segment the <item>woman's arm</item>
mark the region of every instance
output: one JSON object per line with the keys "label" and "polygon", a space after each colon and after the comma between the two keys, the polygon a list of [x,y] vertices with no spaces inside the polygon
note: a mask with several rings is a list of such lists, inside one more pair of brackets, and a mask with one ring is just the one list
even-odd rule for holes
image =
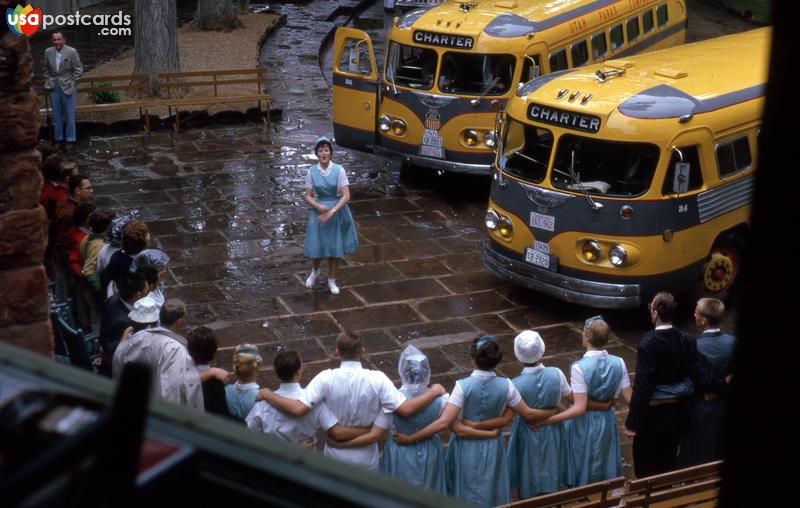
{"label": "woman's arm", "polygon": [[513,406],[513,410],[519,414],[527,423],[534,424],[557,414],[557,408],[549,409],[533,409],[528,406],[522,398],[516,406]]}
{"label": "woman's arm", "polygon": [[323,223],[332,218],[350,199],[350,195],[349,186],[345,186],[341,188],[342,195],[338,202],[329,210],[323,213],[318,218],[318,222]]}
{"label": "woman's arm", "polygon": [[[469,420],[462,420],[463,424],[473,429],[482,430],[488,430],[501,429],[509,424],[513,418],[514,412],[513,408],[507,407],[503,414],[497,417],[479,422],[473,422]],[[452,425],[450,429],[453,429]]]}
{"label": "woman's arm", "polygon": [[621,389],[621,394],[624,400],[629,404],[630,404],[631,399],[633,390],[631,386],[628,386],[628,387]]}
{"label": "woman's arm", "polygon": [[541,422],[537,422],[534,426],[538,427],[553,424],[572,418],[585,414],[588,403],[588,393],[573,393],[575,403],[568,409],[560,413],[554,415]]}
{"label": "woman's arm", "polygon": [[449,427],[456,418],[461,410],[458,406],[448,403],[445,409],[439,418],[421,430],[409,436],[399,433],[394,436],[397,443],[403,445],[412,444],[428,438]]}
{"label": "woman's arm", "polygon": [[[350,431],[357,431],[362,433],[358,436],[345,441],[328,439],[328,444],[335,448],[350,448],[366,446],[376,442],[383,437],[387,429],[374,424],[368,430],[362,431],[362,427],[350,428],[344,428]],[[328,431],[329,437],[333,437],[331,433],[338,425]]]}
{"label": "woman's arm", "polygon": [[323,214],[329,211],[327,207],[319,203],[314,199],[312,189],[308,188],[305,191],[304,199],[311,207],[315,209],[322,214]]}
{"label": "woman's arm", "polygon": [[[456,434],[459,438],[474,439],[483,439],[492,438],[498,436],[500,432],[500,428],[496,428],[493,430],[480,430],[476,428],[465,425],[463,421],[456,418],[450,426],[450,430]],[[510,412],[513,416],[513,411]],[[501,417],[495,418],[500,419]]]}

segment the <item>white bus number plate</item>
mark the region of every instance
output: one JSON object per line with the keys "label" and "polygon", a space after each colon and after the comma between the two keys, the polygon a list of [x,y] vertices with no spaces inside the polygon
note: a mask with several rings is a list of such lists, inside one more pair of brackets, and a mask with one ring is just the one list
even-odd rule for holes
{"label": "white bus number plate", "polygon": [[419,147],[419,153],[421,156],[434,157],[432,158],[445,159],[444,153],[444,149],[441,147],[432,147],[423,145]]}
{"label": "white bus number plate", "polygon": [[531,228],[532,227],[553,232],[555,227],[555,216],[546,215],[535,212],[531,212],[530,221]]}
{"label": "white bus number plate", "polygon": [[550,269],[550,256],[547,254],[538,251],[528,247],[526,249],[525,258],[526,262],[546,269]]}

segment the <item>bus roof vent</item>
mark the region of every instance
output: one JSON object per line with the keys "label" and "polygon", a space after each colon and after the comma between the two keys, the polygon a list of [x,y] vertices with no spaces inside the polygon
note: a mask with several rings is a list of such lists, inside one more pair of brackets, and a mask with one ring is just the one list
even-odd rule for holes
{"label": "bus roof vent", "polygon": [[610,67],[626,69],[634,66],[634,62],[626,60],[620,60],[612,59],[607,61],[603,64]]}
{"label": "bus roof vent", "polygon": [[656,69],[655,74],[658,76],[674,79],[679,79],[687,77],[687,72],[682,70],[672,69],[666,68]]}
{"label": "bus roof vent", "polygon": [[510,9],[508,10],[516,9],[518,6],[518,2],[515,0],[499,0],[501,1],[497,1],[494,5],[499,8]]}

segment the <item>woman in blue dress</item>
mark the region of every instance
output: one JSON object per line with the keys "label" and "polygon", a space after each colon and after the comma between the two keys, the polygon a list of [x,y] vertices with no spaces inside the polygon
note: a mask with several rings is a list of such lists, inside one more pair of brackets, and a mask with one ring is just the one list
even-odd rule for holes
{"label": "woman in blue dress", "polygon": [[[470,353],[476,368],[469,377],[457,381],[444,412],[438,419],[419,431],[409,436],[399,433],[394,436],[398,444],[408,444],[421,441],[452,425],[461,412],[463,418],[476,423],[503,415],[507,406],[512,408],[527,420],[532,422],[551,416],[554,412],[530,409],[521,398],[519,393],[509,379],[498,377],[494,369],[503,357],[500,348],[492,337],[485,336],[473,341]],[[486,506],[504,504],[510,502],[510,489],[504,442],[497,429],[485,438],[464,438],[454,429],[447,452],[445,468],[445,477],[448,494],[470,503]]]}
{"label": "woman in blue dress", "polygon": [[226,401],[229,413],[234,417],[244,421],[254,406],[256,397],[260,388],[256,381],[257,374],[262,364],[262,358],[253,344],[242,344],[237,347],[234,353],[233,360],[234,371],[237,377],[237,383],[225,386]]}
{"label": "woman in blue dress", "polygon": [[331,294],[339,294],[339,289],[335,281],[338,262],[345,254],[354,252],[358,246],[355,224],[347,203],[350,198],[349,183],[343,166],[331,162],[332,150],[331,140],[322,136],[315,144],[315,152],[319,160],[318,164],[310,167],[306,177],[305,188],[305,200],[311,207],[304,245],[304,255],[312,259],[313,269],[306,281],[305,286],[313,289],[319,277],[319,268],[323,259],[327,257],[329,266],[328,285]]}
{"label": "woman in blue dress", "polygon": [[[622,358],[608,354],[603,348],[608,341],[611,332],[608,325],[600,315],[586,321],[581,341],[586,351],[583,358],[573,363],[570,372],[574,403],[569,409],[545,420],[541,425],[548,425],[565,421],[566,461],[568,471],[565,484],[575,487],[622,476],[622,471],[618,433],[614,410],[610,403],[621,395],[629,404],[632,390],[626,366]],[[601,406],[605,409],[594,409]]]}

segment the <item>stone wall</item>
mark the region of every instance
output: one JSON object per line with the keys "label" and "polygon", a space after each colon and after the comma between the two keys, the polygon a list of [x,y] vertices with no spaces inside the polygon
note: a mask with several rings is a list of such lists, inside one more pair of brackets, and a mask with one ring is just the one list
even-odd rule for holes
{"label": "stone wall", "polygon": [[[0,340],[14,344],[47,355],[53,355],[53,339],[48,314],[47,280],[42,261],[47,239],[47,218],[44,210],[39,204],[42,181],[40,169],[41,156],[36,147],[38,129],[37,98],[31,87],[32,58],[27,38],[16,36],[9,32],[5,23],[0,23]],[[14,0],[0,0],[0,13],[17,4]]]}

